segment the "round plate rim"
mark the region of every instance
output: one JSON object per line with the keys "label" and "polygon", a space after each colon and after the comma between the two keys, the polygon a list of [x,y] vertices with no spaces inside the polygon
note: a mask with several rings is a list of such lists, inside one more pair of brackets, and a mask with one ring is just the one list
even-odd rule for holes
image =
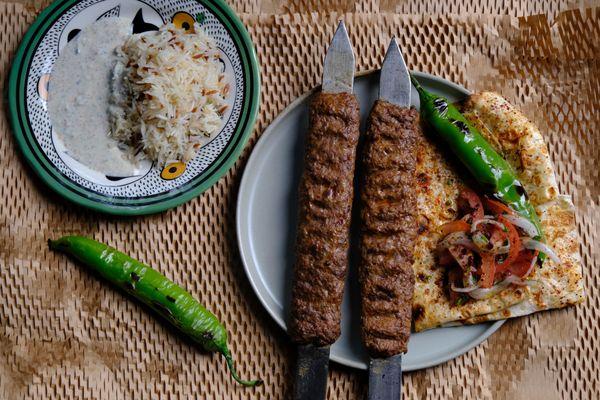
{"label": "round plate rim", "polygon": [[[264,308],[270,316],[287,333],[287,325],[285,320],[268,304],[251,271],[249,264],[253,263],[247,243],[243,240],[241,232],[245,231],[242,219],[244,205],[246,198],[244,194],[249,192],[250,171],[258,159],[260,151],[267,141],[267,137],[275,133],[275,128],[283,118],[307,98],[318,90],[321,86],[317,86],[301,95],[289,104],[269,125],[256,143],[246,164],[239,188],[236,209],[236,232],[239,251],[245,273],[255,294]],[[453,359],[469,351],[483,342],[503,325],[506,320],[499,320],[494,322],[479,336],[474,340],[459,348],[447,354],[428,361],[417,363],[408,368],[402,368],[407,372],[431,367]],[[429,80],[441,84],[468,95],[470,91],[457,84],[440,77],[422,72],[410,71],[419,81]],[[331,353],[330,360],[349,367],[365,370],[366,364]],[[376,70],[369,70],[357,73],[355,77],[359,77],[380,72]]]}
{"label": "round plate rim", "polygon": [[[261,83],[258,59],[254,45],[247,30],[238,16],[224,0],[194,0],[207,7],[211,4],[220,8],[225,16],[229,18],[231,23],[238,31],[240,35],[235,35],[226,27],[229,34],[237,38],[248,50],[247,68],[249,69],[248,78],[252,90],[248,94],[249,101],[247,113],[248,117],[248,122],[244,130],[238,134],[239,140],[219,167],[210,173],[205,180],[196,187],[190,189],[174,197],[159,201],[153,204],[144,205],[108,203],[86,197],[82,195],[63,188],[57,179],[45,171],[26,143],[26,134],[19,125],[20,114],[18,109],[17,98],[18,91],[17,82],[19,74],[28,67],[24,65],[19,68],[24,58],[36,50],[26,51],[27,46],[33,39],[36,30],[44,23],[45,19],[61,7],[66,5],[73,6],[83,0],[55,0],[42,10],[27,30],[21,41],[12,61],[7,88],[8,106],[8,114],[12,131],[20,151],[29,166],[44,183],[53,191],[59,195],[79,205],[96,211],[114,215],[131,216],[158,213],[185,203],[201,194],[219,180],[234,164],[238,159],[254,128],[261,100]],[[96,193],[87,189],[82,189],[84,193]],[[233,141],[236,136],[232,136],[229,143]],[[111,197],[102,195],[107,199]],[[244,117],[242,113],[240,120]]]}

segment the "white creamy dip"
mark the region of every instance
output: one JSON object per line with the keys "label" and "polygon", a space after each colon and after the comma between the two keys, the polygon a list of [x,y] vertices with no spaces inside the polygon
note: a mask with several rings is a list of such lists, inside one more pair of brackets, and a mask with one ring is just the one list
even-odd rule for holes
{"label": "white creamy dip", "polygon": [[118,59],[116,48],[122,45],[132,32],[131,21],[123,18],[106,18],[95,22],[84,29],[62,49],[51,73],[49,85],[48,110],[51,122],[56,133],[63,143],[69,155],[81,163],[92,169],[111,176],[122,177],[134,175],[137,169],[137,163],[129,158],[127,151],[120,150],[118,142],[109,136],[110,124],[108,111],[112,87],[117,82],[121,82],[120,77],[113,77],[113,70]]}

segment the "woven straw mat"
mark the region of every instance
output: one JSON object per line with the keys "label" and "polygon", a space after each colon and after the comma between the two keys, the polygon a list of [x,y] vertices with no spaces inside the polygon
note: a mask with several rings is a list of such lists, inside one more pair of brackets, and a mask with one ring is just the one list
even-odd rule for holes
{"label": "woven straw mat", "polygon": [[[436,367],[404,374],[405,399],[600,399],[598,364],[600,357],[600,299],[598,267],[600,192],[598,161],[600,157],[600,6],[590,1],[459,0],[447,2],[416,0],[317,1],[237,0],[231,3],[251,33],[261,65],[262,101],[258,122],[243,155],[227,175],[202,195],[184,205],[158,215],[133,218],[116,218],[93,213],[66,203],[47,189],[20,157],[7,122],[5,97],[1,99],[3,112],[0,118],[0,398],[5,399],[184,399],[284,399],[289,391],[292,347],[284,332],[268,317],[244,276],[236,242],[234,221],[236,194],[245,163],[261,132],[286,105],[319,82],[325,49],[340,18],[345,20],[354,46],[359,71],[379,67],[390,36],[398,37],[411,68],[438,75],[474,90],[496,90],[522,109],[544,132],[558,175],[561,192],[570,193],[576,205],[587,298],[583,305],[509,321],[485,342],[460,357]],[[252,390],[234,384],[221,357],[203,353],[154,316],[65,257],[48,252],[45,239],[71,233],[87,235],[110,244],[154,266],[187,289],[226,324],[240,372],[244,377],[262,376],[266,385]],[[0,75],[4,86],[13,55],[24,33],[46,2],[38,0],[0,1]],[[332,364],[328,389],[328,399],[363,399],[366,391],[366,374]]]}

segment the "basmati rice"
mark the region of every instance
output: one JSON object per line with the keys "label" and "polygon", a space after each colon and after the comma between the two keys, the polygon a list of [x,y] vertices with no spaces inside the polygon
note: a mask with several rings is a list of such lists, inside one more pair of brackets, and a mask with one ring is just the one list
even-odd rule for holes
{"label": "basmati rice", "polygon": [[110,108],[112,132],[112,137],[130,146],[138,159],[147,158],[161,165],[174,161],[186,162],[194,157],[198,148],[221,129],[223,115],[227,109],[226,98],[229,92],[229,87],[216,43],[197,24],[188,32],[168,23],[156,31],[131,36],[122,47],[123,64],[119,63],[115,66],[112,104]]}

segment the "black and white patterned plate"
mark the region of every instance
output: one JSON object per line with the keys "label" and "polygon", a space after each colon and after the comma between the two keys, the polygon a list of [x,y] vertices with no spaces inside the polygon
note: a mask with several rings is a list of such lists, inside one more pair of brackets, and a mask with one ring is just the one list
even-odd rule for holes
{"label": "black and white patterned plate", "polygon": [[[101,211],[119,214],[142,214],[156,212],[181,204],[202,192],[224,174],[237,158],[253,126],[259,102],[259,83],[258,67],[254,50],[248,35],[240,21],[222,0],[58,0],[43,11],[27,33],[20,47],[12,67],[9,85],[9,103],[12,126],[22,151],[33,168],[48,185],[62,195],[80,204]],[[223,66],[232,88],[227,100],[230,106],[225,116],[222,130],[200,148],[196,157],[186,164],[177,161],[160,169],[147,161],[134,176],[124,177],[108,176],[87,167],[70,156],[54,131],[47,110],[48,84],[54,63],[64,47],[81,29],[99,19],[117,17],[131,19],[134,33],[154,30],[166,22],[172,22],[183,27],[197,21],[208,34],[215,39],[220,50]]]}

